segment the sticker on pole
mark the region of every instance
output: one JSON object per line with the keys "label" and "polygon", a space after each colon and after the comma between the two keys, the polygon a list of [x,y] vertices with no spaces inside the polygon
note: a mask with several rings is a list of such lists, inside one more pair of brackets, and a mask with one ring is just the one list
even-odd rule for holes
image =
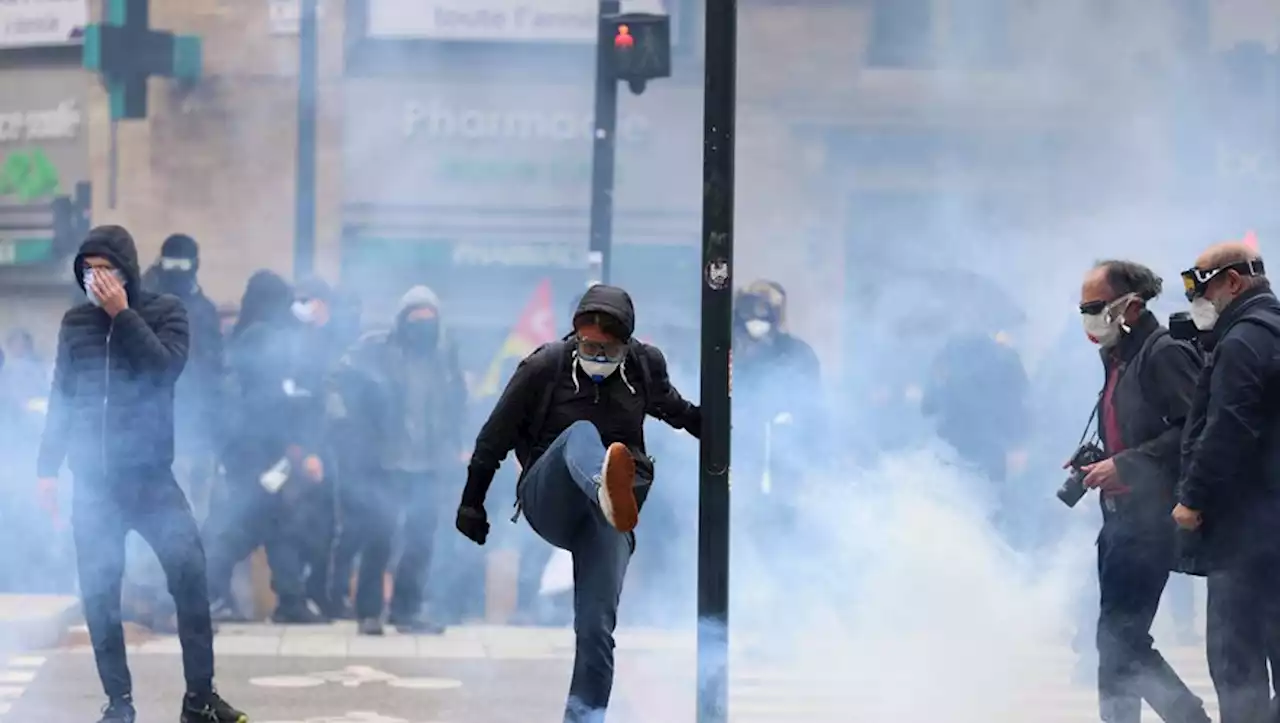
{"label": "sticker on pole", "polygon": [[708,263],[706,270],[706,281],[709,287],[717,291],[724,290],[728,285],[730,278],[730,269],[727,259],[717,258]]}

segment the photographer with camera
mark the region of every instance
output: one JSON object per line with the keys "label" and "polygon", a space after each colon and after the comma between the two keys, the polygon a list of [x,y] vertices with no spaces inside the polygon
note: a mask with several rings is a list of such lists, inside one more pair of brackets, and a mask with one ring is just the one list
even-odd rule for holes
{"label": "photographer with camera", "polygon": [[1267,646],[1275,652],[1280,620],[1280,537],[1276,531],[1280,516],[1280,416],[1277,412],[1275,380],[1280,372],[1280,305],[1265,276],[1263,262],[1254,248],[1238,243],[1212,246],[1182,276],[1193,320],[1212,359],[1202,372],[1188,419],[1174,519],[1185,530],[1201,530],[1209,569],[1207,651],[1210,672],[1219,699],[1221,723],[1248,723],[1271,720]]}
{"label": "photographer with camera", "polygon": [[1089,489],[1099,489],[1104,520],[1097,542],[1100,601],[1097,635],[1100,717],[1106,723],[1139,723],[1143,699],[1165,722],[1200,723],[1209,721],[1202,704],[1153,645],[1150,630],[1170,574],[1179,561],[1175,526],[1169,523],[1178,475],[1180,439],[1202,362],[1194,346],[1171,337],[1145,305],[1160,294],[1163,281],[1147,267],[1128,261],[1111,260],[1098,263],[1084,278],[1080,308],[1086,335],[1099,346],[1106,377],[1095,411],[1102,448],[1083,445],[1068,465],[1077,469],[1072,479],[1081,486],[1078,496],[1065,494],[1072,481],[1058,495],[1071,505]]}

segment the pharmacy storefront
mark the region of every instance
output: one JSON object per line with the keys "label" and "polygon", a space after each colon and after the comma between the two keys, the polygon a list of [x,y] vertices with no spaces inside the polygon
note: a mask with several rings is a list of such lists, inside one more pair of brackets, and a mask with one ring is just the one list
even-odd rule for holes
{"label": "pharmacy storefront", "polygon": [[[482,326],[518,316],[524,300],[545,278],[553,282],[556,314],[567,314],[567,304],[585,283],[592,152],[592,90],[589,83],[579,87],[361,80],[348,82],[345,113],[344,277],[375,294],[429,282],[455,309],[455,323]],[[624,94],[620,102],[615,198],[614,281],[632,288],[638,304],[653,296],[651,319],[666,314],[685,316],[684,301],[696,308],[701,200],[701,91],[655,85],[641,97]],[[687,296],[670,283],[683,269],[690,282]]]}
{"label": "pharmacy storefront", "polygon": [[84,113],[90,77],[80,68],[79,45],[88,13],[86,0],[0,0],[0,83],[0,266],[41,266],[60,260],[54,245],[54,202],[75,197],[76,185],[89,179],[88,147]]}

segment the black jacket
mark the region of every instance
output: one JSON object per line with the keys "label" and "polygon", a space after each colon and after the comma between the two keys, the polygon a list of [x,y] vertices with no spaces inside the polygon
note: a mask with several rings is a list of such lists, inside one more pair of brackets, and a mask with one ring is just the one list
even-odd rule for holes
{"label": "black jacket", "polygon": [[1106,424],[1100,422],[1098,426],[1104,449],[1114,461],[1119,481],[1130,489],[1129,493],[1103,500],[1104,519],[1109,529],[1124,534],[1141,536],[1165,545],[1170,552],[1175,528],[1171,517],[1179,468],[1179,449],[1183,426],[1187,418],[1201,364],[1200,354],[1189,343],[1175,340],[1150,312],[1144,312],[1134,327],[1114,348],[1101,350],[1101,355],[1107,378],[1118,367],[1119,375],[1112,399],[1121,440],[1108,439]]}
{"label": "black jacket", "polygon": [[[496,471],[509,452],[515,450],[523,471],[529,469],[560,434],[576,421],[589,421],[598,429],[605,444],[622,443],[639,452],[645,451],[643,424],[647,414],[698,437],[701,431],[701,410],[683,398],[670,382],[664,356],[656,347],[632,341],[621,369],[597,385],[571,361],[572,344],[551,344],[540,348],[520,363],[479,434],[469,465],[463,505],[480,507]],[[575,315],[596,311],[618,318],[630,333],[634,332],[635,315],[631,300],[623,289],[596,284],[584,294]],[[552,392],[544,421],[538,419],[549,386]],[[643,388],[641,363],[648,368],[648,388]]]}
{"label": "black jacket", "polygon": [[187,315],[179,299],[142,290],[134,241],[123,228],[108,226],[92,230],[74,261],[76,281],[83,287],[83,260],[93,256],[108,258],[124,275],[130,306],[113,319],[102,309],[87,302],[68,310],[60,326],[49,413],[38,459],[38,474],[43,477],[56,476],[65,457],[77,477],[172,466],[174,454],[174,386],[187,360],[189,337]]}
{"label": "black jacket", "polygon": [[411,376],[418,375],[429,382],[432,390],[431,402],[420,421],[436,449],[431,450],[433,467],[441,469],[460,466],[458,455],[462,449],[461,424],[465,417],[467,390],[455,347],[446,339],[441,339],[438,347],[429,353],[419,354],[406,350],[401,342],[404,314],[398,317],[395,330],[368,333],[339,363],[330,384],[339,401],[333,422],[338,454],[344,469],[363,472],[382,469],[385,458],[395,456],[394,448],[407,443],[406,404]]}
{"label": "black jacket", "polygon": [[171,293],[181,301],[187,312],[191,338],[188,364],[178,381],[176,391],[176,421],[180,443],[196,449],[216,448],[222,410],[221,394],[225,372],[223,339],[220,315],[215,305],[194,282],[183,293],[167,292],[163,286],[158,265],[152,265],[143,276],[143,288],[158,293]]}
{"label": "black jacket", "polygon": [[1206,550],[1214,566],[1230,565],[1248,555],[1260,552],[1275,552],[1280,546],[1280,419],[1277,413],[1280,391],[1275,385],[1280,369],[1280,302],[1268,287],[1251,290],[1232,302],[1220,315],[1212,335],[1212,358],[1201,374],[1183,442],[1182,474],[1178,491],[1178,502],[1202,514]]}

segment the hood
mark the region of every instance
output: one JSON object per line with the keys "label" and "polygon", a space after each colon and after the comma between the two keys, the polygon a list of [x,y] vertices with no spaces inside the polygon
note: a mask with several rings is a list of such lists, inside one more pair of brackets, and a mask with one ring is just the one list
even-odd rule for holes
{"label": "hood", "polygon": [[290,308],[293,298],[293,289],[280,275],[268,270],[261,270],[254,273],[247,282],[246,288],[241,300],[236,322],[231,333],[232,338],[237,337],[245,330],[257,323],[291,323],[292,319]]}
{"label": "hood", "polygon": [[634,334],[635,326],[635,312],[632,300],[626,291],[618,287],[601,284],[597,284],[589,288],[583,295],[574,314],[575,319],[581,315],[594,312],[608,315],[618,320],[624,328],[628,339]]}
{"label": "hood", "polygon": [[141,287],[141,274],[135,242],[127,230],[120,226],[108,225],[93,228],[82,244],[73,262],[73,271],[77,284],[84,290],[83,270],[86,257],[100,257],[109,259],[114,267],[124,273],[126,290],[130,298],[134,297]]}
{"label": "hood", "polygon": [[413,310],[424,307],[428,307],[434,310],[442,329],[444,324],[440,318],[442,316],[439,298],[433,290],[423,284],[413,287],[401,297],[395,320],[395,325],[398,329],[403,323],[408,314]]}
{"label": "hood", "polygon": [[424,285],[419,285],[410,289],[400,300],[397,316],[401,317],[415,309],[425,307],[430,307],[440,315],[440,305],[439,298],[433,290]]}

